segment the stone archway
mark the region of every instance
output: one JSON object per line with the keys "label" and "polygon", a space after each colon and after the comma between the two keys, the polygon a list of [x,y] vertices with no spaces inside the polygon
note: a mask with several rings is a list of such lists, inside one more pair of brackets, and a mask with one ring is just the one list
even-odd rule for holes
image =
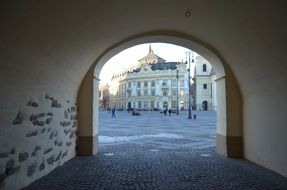
{"label": "stone archway", "polygon": [[144,43],[160,42],[173,44],[188,48],[200,54],[201,55],[212,64],[216,74],[217,95],[218,111],[217,109],[216,151],[220,154],[230,157],[242,157],[242,99],[239,87],[235,78],[227,63],[216,49],[204,42],[191,36],[181,33],[173,31],[155,31],[132,36],[114,45],[108,49],[97,59],[89,70],[84,79],[78,94],[79,110],[79,121],[78,154],[83,155],[93,155],[97,153],[98,147],[98,93],[99,79],[98,79],[101,69],[106,62],[112,57],[123,50],[136,45]]}

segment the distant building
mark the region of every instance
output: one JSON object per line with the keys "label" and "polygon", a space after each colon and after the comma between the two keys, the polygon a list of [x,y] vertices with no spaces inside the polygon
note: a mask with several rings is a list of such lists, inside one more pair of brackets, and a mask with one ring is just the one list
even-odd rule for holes
{"label": "distant building", "polygon": [[103,85],[100,85],[99,90],[99,100],[100,98],[99,104],[99,108],[104,109],[108,109],[110,107],[109,102],[110,102],[109,97],[110,97],[109,92],[109,85],[107,84]]}
{"label": "distant building", "polygon": [[[132,108],[140,110],[148,110],[177,109],[177,104],[180,110],[184,110],[188,109],[188,89],[187,64],[182,62],[166,62],[165,60],[154,53],[150,45],[148,54],[140,60],[137,66],[128,69],[122,72],[113,75],[109,88],[110,100],[110,107],[115,106],[119,109],[123,109],[124,110]],[[177,94],[178,96],[178,102],[177,99]]]}
{"label": "distant building", "polygon": [[197,110],[217,110],[216,93],[215,73],[213,67],[201,56],[197,56],[195,59],[195,66],[194,75],[193,82],[194,80],[193,88],[195,92],[194,93],[193,104],[193,108]]}

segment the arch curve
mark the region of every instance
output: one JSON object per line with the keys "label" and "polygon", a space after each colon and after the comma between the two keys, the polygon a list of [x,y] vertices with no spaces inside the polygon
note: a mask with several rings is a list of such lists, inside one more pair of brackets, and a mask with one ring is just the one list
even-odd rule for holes
{"label": "arch curve", "polygon": [[98,98],[99,75],[102,68],[107,61],[115,55],[128,48],[140,44],[157,42],[168,43],[181,46],[192,50],[198,53],[213,65],[216,75],[218,111],[217,112],[217,126],[216,149],[218,153],[230,157],[242,157],[242,98],[239,86],[230,68],[218,51],[208,44],[192,36],[175,31],[150,31],[152,32],[141,33],[122,40],[106,49],[97,59],[92,65],[83,80],[78,94],[79,114],[78,154],[83,155],[93,155],[97,153],[98,147]]}

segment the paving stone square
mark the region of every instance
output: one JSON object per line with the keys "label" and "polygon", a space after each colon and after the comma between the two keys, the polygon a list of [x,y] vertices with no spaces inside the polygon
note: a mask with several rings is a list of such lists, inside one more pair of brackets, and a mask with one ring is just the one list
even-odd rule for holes
{"label": "paving stone square", "polygon": [[138,190],[161,189],[165,190],[174,189],[277,189],[287,189],[287,179],[282,176],[264,168],[242,159],[231,159],[215,154],[216,120],[216,112],[204,111],[192,112],[197,115],[197,120],[187,120],[187,112],[180,112],[180,116],[173,113],[171,116],[165,116],[158,112],[141,112],[141,116],[132,116],[131,113],[123,112],[116,112],[116,118],[111,118],[110,113],[102,111],[99,114],[100,121],[99,126],[99,141],[100,143],[99,152],[96,156],[76,157],[24,189],[29,190],[39,189],[43,190],[60,189],[69,189],[73,190],[82,189],[101,189],[105,190],[132,189]]}

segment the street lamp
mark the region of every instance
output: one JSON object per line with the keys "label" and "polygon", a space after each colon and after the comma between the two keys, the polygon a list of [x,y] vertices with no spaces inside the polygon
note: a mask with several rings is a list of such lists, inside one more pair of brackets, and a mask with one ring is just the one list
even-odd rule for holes
{"label": "street lamp", "polygon": [[177,67],[176,71],[177,85],[177,108],[176,115],[179,115],[179,103],[178,90],[178,86],[179,72]]}
{"label": "street lamp", "polygon": [[[191,108],[191,101],[190,86],[190,78],[191,80],[190,71],[190,57],[191,51],[189,51],[187,52],[188,58],[189,67],[188,70],[188,94],[189,98],[188,96],[189,102],[188,100],[189,106],[188,104],[189,108],[188,106],[189,111],[188,115],[188,119],[192,119]],[[194,60],[192,57],[192,62],[194,62]]]}

